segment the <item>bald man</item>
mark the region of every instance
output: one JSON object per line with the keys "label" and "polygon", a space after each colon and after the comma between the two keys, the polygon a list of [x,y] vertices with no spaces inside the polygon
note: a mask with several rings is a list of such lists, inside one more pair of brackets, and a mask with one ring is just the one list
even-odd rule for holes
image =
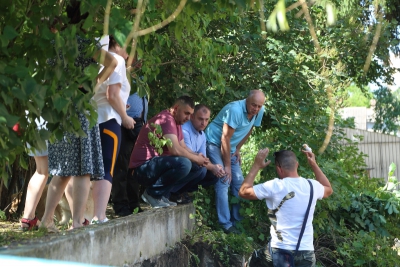
{"label": "bald man", "polygon": [[241,168],[241,164],[240,149],[247,140],[251,133],[254,126],[260,127],[264,111],[265,94],[260,90],[251,90],[247,98],[229,103],[223,107],[216,117],[205,130],[207,142],[206,150],[207,156],[213,164],[219,164],[223,166],[226,175],[220,179],[215,185],[216,201],[216,206],[219,223],[225,233],[230,233],[239,234],[240,232],[234,225],[242,219],[239,213],[240,205],[239,203],[232,205],[232,212],[230,209],[228,198],[228,191],[230,190],[233,196],[238,197],[238,192],[244,179]]}

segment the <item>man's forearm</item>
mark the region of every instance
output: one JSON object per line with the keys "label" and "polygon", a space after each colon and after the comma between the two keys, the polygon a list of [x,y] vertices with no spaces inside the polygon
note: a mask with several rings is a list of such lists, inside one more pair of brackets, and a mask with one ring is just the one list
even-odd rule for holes
{"label": "man's forearm", "polygon": [[231,167],[231,159],[230,154],[231,156],[231,150],[230,139],[225,139],[224,137],[221,142],[221,150],[222,158],[224,165],[224,167]]}
{"label": "man's forearm", "polygon": [[257,199],[257,198],[254,193],[254,188],[253,190],[254,182],[255,178],[258,173],[260,169],[257,166],[253,165],[250,170],[243,182],[239,190],[239,196],[245,199],[253,200]]}
{"label": "man's forearm", "polygon": [[317,181],[321,183],[324,186],[331,187],[331,185],[328,179],[324,173],[322,171],[319,166],[316,163],[311,166],[311,167],[315,175]]}
{"label": "man's forearm", "polygon": [[176,153],[175,154],[174,152],[175,156],[180,156],[188,158],[190,161],[195,162],[197,158],[197,154],[192,151],[189,149],[185,147],[178,145],[175,149]]}

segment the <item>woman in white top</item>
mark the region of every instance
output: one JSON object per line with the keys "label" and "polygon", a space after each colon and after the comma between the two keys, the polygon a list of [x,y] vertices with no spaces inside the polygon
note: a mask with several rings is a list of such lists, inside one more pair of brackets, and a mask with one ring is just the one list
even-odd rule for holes
{"label": "woman in white top", "polygon": [[126,69],[125,60],[128,56],[127,52],[120,46],[112,36],[110,36],[109,45],[109,52],[117,59],[118,64],[114,71],[110,76],[99,88],[94,97],[98,107],[98,120],[100,132],[103,159],[105,176],[95,178],[92,186],[93,190],[94,210],[94,217],[91,223],[102,223],[108,221],[106,217],[106,211],[107,205],[110,195],[112,184],[112,178],[116,159],[119,153],[121,130],[121,124],[128,129],[133,129],[135,121],[126,113],[126,103],[130,93],[130,85],[126,75]]}

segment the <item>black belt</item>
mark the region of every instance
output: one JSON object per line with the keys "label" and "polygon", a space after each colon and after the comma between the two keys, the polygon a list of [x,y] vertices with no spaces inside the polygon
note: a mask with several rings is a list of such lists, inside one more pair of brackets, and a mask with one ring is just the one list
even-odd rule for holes
{"label": "black belt", "polygon": [[133,118],[137,124],[138,123],[144,124],[144,120],[141,118]]}

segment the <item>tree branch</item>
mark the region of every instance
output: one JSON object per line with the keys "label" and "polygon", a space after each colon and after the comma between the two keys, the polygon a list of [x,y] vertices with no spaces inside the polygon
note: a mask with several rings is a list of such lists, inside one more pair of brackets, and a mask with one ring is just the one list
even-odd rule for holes
{"label": "tree branch", "polygon": [[301,3],[304,16],[308,24],[310,33],[312,37],[314,45],[317,50],[317,53],[320,54],[321,52],[321,48],[319,43],[318,38],[316,34],[314,26],[309,12],[307,4],[305,1],[306,0],[299,0],[300,4]]}
{"label": "tree branch", "polygon": [[133,33],[133,36],[136,37],[142,36],[158,30],[164,27],[170,23],[170,22],[174,21],[176,17],[180,14],[186,4],[187,0],[181,0],[181,1],[176,10],[166,19],[160,23],[156,25],[150,27],[146,29]]}
{"label": "tree branch", "polygon": [[261,35],[263,39],[266,39],[266,32],[265,17],[263,7],[264,9],[264,2],[263,0],[259,0],[259,6],[260,4],[259,11],[260,19],[260,23],[261,31],[262,29]]}
{"label": "tree branch", "polygon": [[132,38],[132,46],[130,54],[128,60],[127,65],[131,67],[133,60],[135,57],[137,41],[138,36],[134,34],[137,33],[139,28],[140,22],[142,15],[144,12],[147,0],[144,4],[142,0],[138,0],[137,11],[135,18],[135,21],[131,31],[128,36],[125,42],[124,47],[125,49]]}
{"label": "tree branch", "polygon": [[373,36],[373,40],[369,49],[369,52],[367,56],[366,61],[363,68],[364,74],[365,75],[366,75],[369,69],[372,59],[372,57],[376,49],[381,33],[383,21],[383,16],[382,11],[379,11],[378,15],[377,13],[377,25],[374,37]]}

